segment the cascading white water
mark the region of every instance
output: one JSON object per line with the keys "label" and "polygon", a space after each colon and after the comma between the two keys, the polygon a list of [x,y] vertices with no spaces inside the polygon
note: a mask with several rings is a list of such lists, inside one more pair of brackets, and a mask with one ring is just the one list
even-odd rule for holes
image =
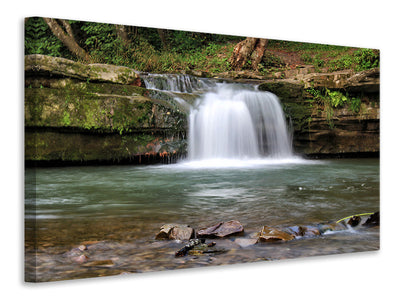
{"label": "cascading white water", "polygon": [[148,74],[140,76],[145,81],[146,88],[150,89],[168,91],[178,93],[191,93],[199,91],[203,91],[215,86],[215,82],[205,79],[200,79],[189,75],[179,74],[167,74],[169,75],[161,74]]}
{"label": "cascading white water", "polygon": [[278,98],[271,93],[247,89],[243,86],[238,86],[230,84],[222,84],[214,91],[206,93],[197,108],[192,108],[190,115],[189,130],[189,158],[193,160],[216,159],[255,159],[267,156],[271,158],[287,158],[292,156],[292,150],[291,139],[288,132],[284,115]]}
{"label": "cascading white water", "polygon": [[291,136],[288,132],[285,117],[279,99],[273,93],[257,91],[253,85],[226,83],[220,83],[207,79],[201,79],[187,75],[168,75],[150,74],[143,77],[147,88],[169,93],[173,91],[175,100],[180,103],[185,101],[179,97],[179,93],[195,93],[201,95],[195,107],[190,106],[188,156],[191,161],[215,160],[219,159],[232,160],[251,160],[265,158],[284,159],[293,157],[292,150]]}

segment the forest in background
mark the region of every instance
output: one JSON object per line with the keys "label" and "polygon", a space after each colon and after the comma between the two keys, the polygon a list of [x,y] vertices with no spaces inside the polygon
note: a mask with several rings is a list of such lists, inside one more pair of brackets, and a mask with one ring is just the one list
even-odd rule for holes
{"label": "forest in background", "polygon": [[[179,73],[191,70],[202,71],[215,74],[230,71],[249,70],[258,74],[263,75],[283,69],[292,69],[302,65],[313,65],[317,71],[326,71],[330,72],[347,69],[358,71],[379,67],[380,54],[379,50],[341,46],[254,38],[177,30],[161,29],[80,21],[63,20],[37,17],[25,18],[25,54],[41,54],[58,57],[62,57],[78,61],[90,63],[103,63],[124,66],[143,72],[164,73]],[[240,66],[234,63],[239,60],[238,55],[242,57]]]}

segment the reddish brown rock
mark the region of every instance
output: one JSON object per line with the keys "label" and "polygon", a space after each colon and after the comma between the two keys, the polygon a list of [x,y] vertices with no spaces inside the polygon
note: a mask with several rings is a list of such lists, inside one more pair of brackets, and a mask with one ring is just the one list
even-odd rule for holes
{"label": "reddish brown rock", "polygon": [[220,222],[212,226],[207,228],[201,229],[196,233],[200,237],[218,237],[220,238],[236,234],[244,233],[244,229],[243,226],[239,221],[233,220],[226,222]]}
{"label": "reddish brown rock", "polygon": [[288,233],[268,226],[264,226],[260,233],[260,235],[258,239],[258,242],[265,242],[284,241],[294,240],[294,235]]}

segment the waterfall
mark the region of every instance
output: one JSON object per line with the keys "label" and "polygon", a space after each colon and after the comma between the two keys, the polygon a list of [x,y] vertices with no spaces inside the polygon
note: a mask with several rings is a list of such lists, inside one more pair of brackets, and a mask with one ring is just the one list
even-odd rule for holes
{"label": "waterfall", "polygon": [[213,91],[206,93],[199,102],[198,108],[191,109],[189,127],[189,158],[193,160],[214,159],[255,159],[264,157],[277,158],[286,158],[292,156],[291,138],[288,132],[285,118],[279,100],[274,94],[267,92],[262,92],[242,86],[237,86],[230,84],[221,84]]}
{"label": "waterfall", "polygon": [[145,81],[146,88],[155,90],[159,90],[168,91],[176,93],[194,93],[200,91],[204,91],[216,85],[212,80],[202,78],[198,78],[193,76],[181,74],[148,74],[140,76]]}
{"label": "waterfall", "polygon": [[[245,160],[267,158],[280,159],[293,157],[291,137],[288,131],[284,114],[278,97],[272,93],[259,91],[253,85],[232,83],[218,83],[214,80],[199,78],[187,75],[171,75],[149,74],[142,77],[146,85],[146,88],[173,94],[174,99],[179,103],[185,102],[189,109],[189,129],[188,156],[191,161],[222,159]],[[198,100],[194,105],[188,104],[179,94],[188,93],[198,95]]]}

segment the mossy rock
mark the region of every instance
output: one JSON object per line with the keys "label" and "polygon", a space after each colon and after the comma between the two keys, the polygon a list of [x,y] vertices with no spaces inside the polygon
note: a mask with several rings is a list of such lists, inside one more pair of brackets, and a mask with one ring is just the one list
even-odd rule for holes
{"label": "mossy rock", "polygon": [[69,161],[74,162],[97,161],[114,161],[129,160],[139,155],[146,155],[155,154],[163,141],[162,137],[150,133],[148,134],[142,133],[122,135],[118,134],[83,134],[79,132],[40,130],[35,130],[27,128],[25,132],[25,160],[30,161]]}
{"label": "mossy rock", "polygon": [[53,128],[65,127],[74,128],[82,130],[97,130],[105,132],[115,131],[120,133],[127,132],[137,129],[152,128],[157,129],[163,128],[174,129],[178,131],[186,129],[186,115],[179,111],[175,111],[160,101],[156,102],[146,97],[136,93],[140,88],[134,87],[128,88],[119,95],[113,92],[109,94],[98,93],[101,92],[106,92],[113,88],[104,84],[97,85],[85,84],[77,85],[72,88],[59,89],[51,88],[25,88],[25,126],[32,127],[55,127]]}
{"label": "mossy rock", "polygon": [[273,93],[279,97],[282,102],[290,102],[303,101],[304,94],[304,90],[303,85],[298,82],[291,80],[271,80],[273,81],[262,82],[258,87],[259,90],[264,91],[268,91]]}
{"label": "mossy rock", "polygon": [[108,82],[122,84],[134,84],[138,83],[139,76],[135,70],[126,67],[120,66],[101,64],[85,64],[62,58],[37,54],[25,55],[25,71],[28,76],[36,76],[40,74],[48,76],[64,77],[73,78],[85,81],[87,80],[101,82]]}

